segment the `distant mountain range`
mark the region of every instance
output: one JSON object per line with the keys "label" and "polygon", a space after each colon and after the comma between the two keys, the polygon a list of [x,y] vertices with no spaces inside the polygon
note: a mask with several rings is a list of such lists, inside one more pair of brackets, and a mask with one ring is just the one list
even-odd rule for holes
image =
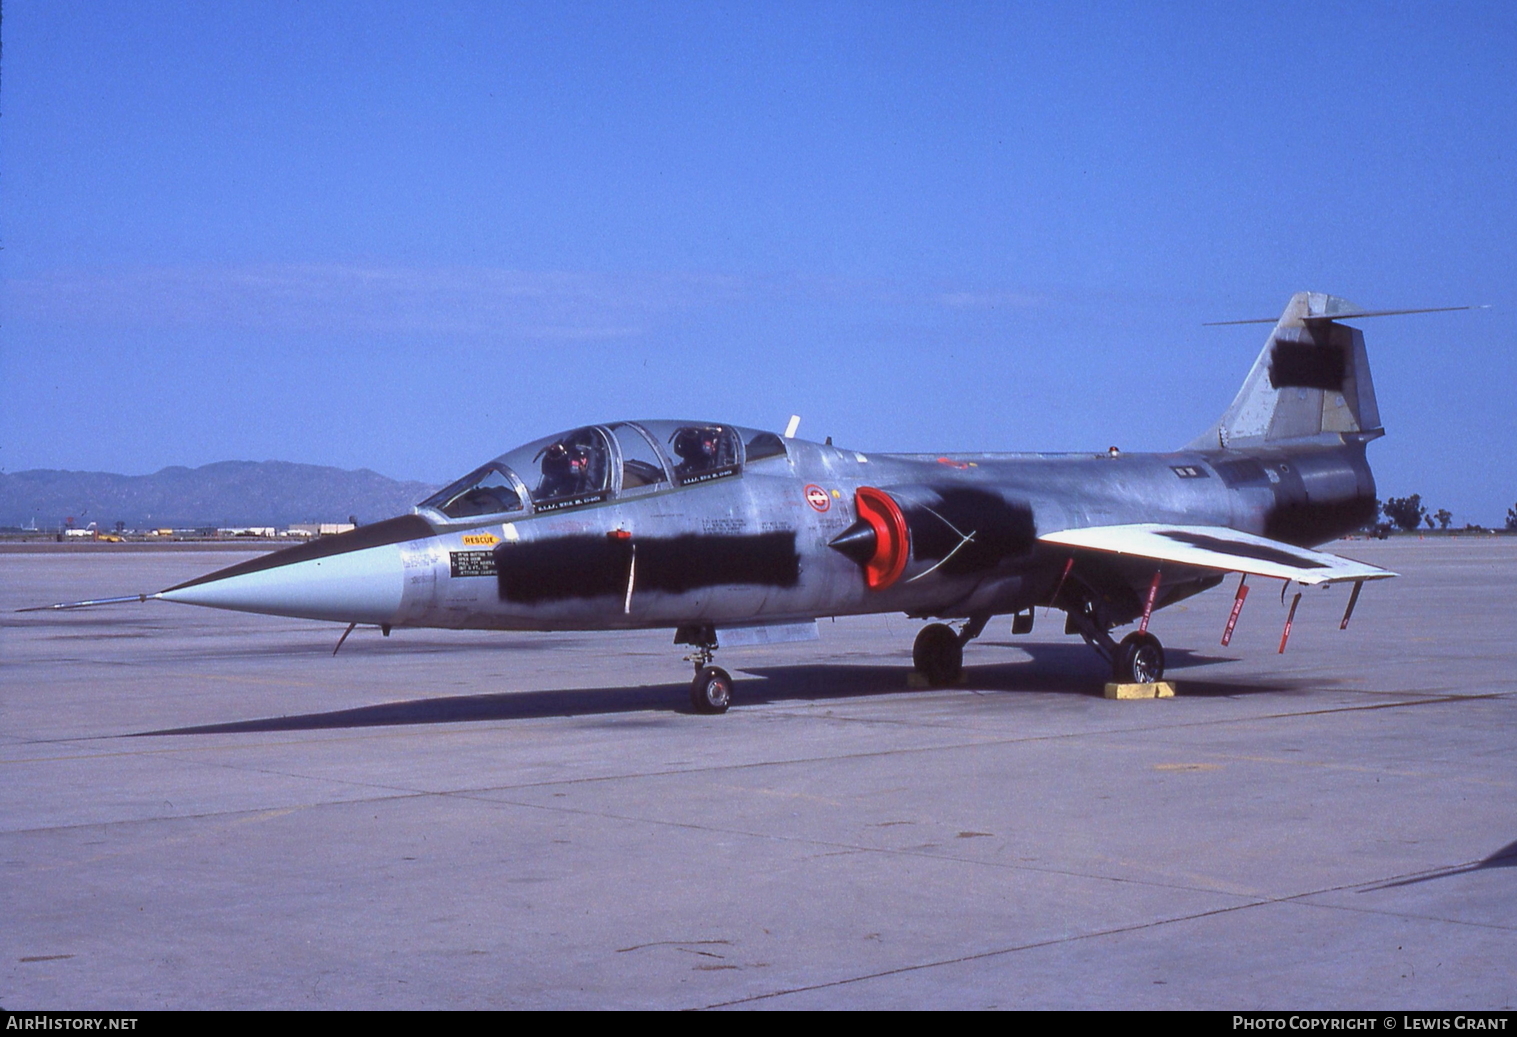
{"label": "distant mountain range", "polygon": [[345,522],[352,516],[362,524],[405,513],[439,487],[423,483],[396,481],[367,469],[352,471],[298,463],[226,461],[193,468],[174,466],[146,476],[52,470],[33,470],[0,475],[0,526],[29,526],[34,521],[41,529],[58,528],[71,516],[79,528],[93,522],[106,531],[120,521],[128,528],[177,527],[287,526],[292,523]]}

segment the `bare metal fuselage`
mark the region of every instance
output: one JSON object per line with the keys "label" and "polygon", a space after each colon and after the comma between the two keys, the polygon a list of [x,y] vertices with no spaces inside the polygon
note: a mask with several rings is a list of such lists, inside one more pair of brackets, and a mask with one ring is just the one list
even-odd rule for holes
{"label": "bare metal fuselage", "polygon": [[[1067,553],[1037,542],[1039,532],[1149,521],[1228,527],[1302,545],[1321,543],[1373,518],[1374,484],[1360,443],[1305,448],[1119,455],[868,455],[792,439],[787,451],[720,480],[500,522],[435,530],[417,516],[403,517],[217,573],[167,594],[171,599],[327,620],[405,627],[544,630],[748,625],[877,612],[946,617],[1012,613],[1052,601]],[[855,501],[859,487],[880,487],[900,500],[916,525],[901,578],[878,590],[868,587],[856,562],[828,545],[859,519]],[[1109,625],[1135,617],[1154,566],[1118,558],[1084,562],[1075,578],[1100,601]],[[1159,607],[1218,582],[1216,572],[1170,565],[1160,587]],[[238,595],[238,585],[261,576],[284,588],[261,609],[259,586]]]}

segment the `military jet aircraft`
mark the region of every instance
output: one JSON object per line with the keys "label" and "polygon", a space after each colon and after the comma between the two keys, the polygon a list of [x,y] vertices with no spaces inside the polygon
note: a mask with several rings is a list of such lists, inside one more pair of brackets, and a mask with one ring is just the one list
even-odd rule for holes
{"label": "military jet aircraft", "polygon": [[[1034,606],[1064,611],[1067,632],[1079,635],[1110,664],[1117,682],[1158,682],[1166,669],[1163,647],[1148,627],[1152,613],[1216,585],[1230,572],[1243,573],[1222,644],[1230,637],[1251,575],[1306,585],[1353,582],[1344,627],[1364,582],[1397,574],[1310,548],[1375,521],[1378,506],[1365,445],[1383,434],[1362,334],[1341,321],[1399,311],[1365,311],[1328,294],[1294,294],[1231,405],[1211,428],[1176,452],[870,454],[797,439],[768,432],[712,421],[620,421],[558,433],[502,454],[395,518],[246,561],[152,594],[108,601],[151,599],[349,624],[343,638],[357,625],[530,631],[672,628],[696,668],[690,699],[698,712],[721,713],[732,699],[732,678],[712,661],[718,647],[816,638],[818,617],[890,612],[933,620],[915,638],[913,664],[931,686],[952,685],[960,675],[964,648],[996,615],[1011,615],[1014,634],[1031,630]],[[1136,620],[1138,628],[1117,642],[1111,631]]]}

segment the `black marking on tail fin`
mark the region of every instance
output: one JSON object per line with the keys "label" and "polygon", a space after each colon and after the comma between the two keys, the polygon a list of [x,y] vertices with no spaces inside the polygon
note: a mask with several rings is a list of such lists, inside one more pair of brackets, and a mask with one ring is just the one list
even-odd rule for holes
{"label": "black marking on tail fin", "polygon": [[1333,345],[1321,345],[1277,339],[1273,347],[1269,368],[1271,388],[1306,388],[1342,392],[1346,371],[1343,349]]}

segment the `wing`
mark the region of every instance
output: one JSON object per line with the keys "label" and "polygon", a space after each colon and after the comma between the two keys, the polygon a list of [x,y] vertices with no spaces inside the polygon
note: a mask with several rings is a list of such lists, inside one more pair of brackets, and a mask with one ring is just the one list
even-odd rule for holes
{"label": "wing", "polygon": [[1399,574],[1368,564],[1223,527],[1143,523],[1071,529],[1040,535],[1041,542],[1204,568],[1245,573],[1309,584],[1320,584],[1390,578]]}

